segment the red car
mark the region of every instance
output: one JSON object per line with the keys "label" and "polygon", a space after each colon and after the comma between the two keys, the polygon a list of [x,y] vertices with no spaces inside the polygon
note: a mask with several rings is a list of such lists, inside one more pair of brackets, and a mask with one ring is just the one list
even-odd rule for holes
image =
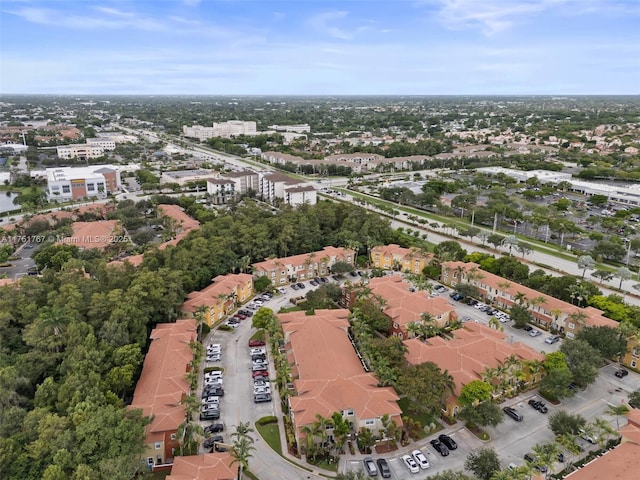
{"label": "red car", "polygon": [[264,377],[268,376],[268,372],[265,370],[259,370],[258,371],[254,371],[252,372],[252,376],[253,378],[260,377],[258,376]]}
{"label": "red car", "polygon": [[250,348],[251,347],[257,347],[264,346],[265,344],[265,342],[261,340],[250,340],[248,344]]}

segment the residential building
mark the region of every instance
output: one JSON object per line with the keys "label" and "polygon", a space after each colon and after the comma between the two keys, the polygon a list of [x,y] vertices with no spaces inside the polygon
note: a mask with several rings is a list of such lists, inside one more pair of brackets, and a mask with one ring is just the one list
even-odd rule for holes
{"label": "residential building", "polygon": [[183,403],[191,388],[186,378],[193,356],[189,344],[197,338],[195,319],[183,319],[172,323],[160,324],[150,333],[151,343],[134,394],[130,409],[142,409],[143,415],[150,417],[151,421],[146,427],[145,436],[146,451],[144,455],[146,465],[152,470],[168,468],[173,462],[175,452],[179,447],[178,430],[185,418],[185,407]]}
{"label": "residential building", "polygon": [[640,410],[634,408],[628,415],[628,423],[619,429],[619,433],[621,436],[621,443],[616,447],[607,451],[582,467],[564,477],[569,480],[600,480],[605,479],[628,480],[635,480],[638,476],[638,459],[640,456]]}
{"label": "residential building", "polygon": [[212,127],[206,127],[198,125],[192,126],[183,126],[183,135],[186,137],[196,138],[202,141],[204,141],[210,138],[219,137],[229,138],[244,135],[257,135],[256,122],[252,121],[243,121],[234,120],[220,123],[213,122]]}
{"label": "residential building", "polygon": [[58,157],[62,159],[69,159],[76,158],[83,160],[97,158],[104,156],[106,152],[114,150],[116,146],[115,141],[111,140],[96,138],[87,138],[85,144],[77,144],[61,145],[56,147]]}
{"label": "residential building", "polygon": [[273,285],[278,286],[294,282],[307,280],[315,277],[328,275],[331,271],[331,267],[338,262],[343,262],[353,266],[356,252],[353,250],[341,247],[326,246],[320,251],[281,258],[265,259],[265,261],[252,264],[254,275],[258,277],[267,276],[271,281]]}
{"label": "residential building", "polygon": [[[302,198],[306,203],[315,204],[316,200],[315,194],[308,193],[301,196],[296,194],[302,192],[296,192],[294,188],[301,187],[308,187],[308,185],[281,173],[274,172],[262,175],[261,179],[260,194],[263,200],[272,203],[277,199],[281,199],[286,202],[291,201],[298,202]],[[291,195],[287,195],[287,190],[294,189]]]}
{"label": "residential building", "polygon": [[569,338],[574,338],[575,334],[586,326],[606,326],[617,329],[618,323],[604,316],[602,311],[593,307],[581,308],[566,302],[480,269],[478,264],[471,262],[442,262],[442,268],[441,281],[453,287],[463,282],[473,285],[477,288],[482,299],[499,308],[508,309],[517,304],[526,306],[535,321],[547,328],[565,335]]}
{"label": "residential building", "polygon": [[215,204],[224,204],[230,201],[234,201],[238,198],[236,192],[236,183],[235,181],[222,178],[209,178],[207,181],[207,193],[211,199]]}
{"label": "residential building", "polygon": [[305,162],[305,159],[301,157],[281,152],[268,151],[263,153],[262,151],[261,158],[271,164],[281,165],[285,165],[288,163],[292,163],[297,165]]}
{"label": "residential building", "polygon": [[167,204],[159,204],[157,208],[159,216],[170,219],[165,221],[169,230],[173,231],[175,237],[171,240],[160,245],[159,249],[163,249],[168,246],[175,245],[187,236],[191,230],[197,229],[200,227],[200,223],[188,215],[182,208],[177,205]]}
{"label": "residential building", "polygon": [[312,185],[300,185],[285,189],[285,198],[284,196],[285,203],[295,207],[305,204],[314,205],[317,203],[317,191]]}
{"label": "residential building", "polygon": [[236,480],[238,473],[238,466],[229,452],[218,452],[201,455],[181,456],[175,458],[170,475],[166,477],[166,480]]}
{"label": "residential building", "polygon": [[445,299],[437,296],[431,298],[426,291],[416,291],[398,275],[392,275],[383,277],[371,278],[368,287],[371,292],[371,297],[382,299],[382,311],[390,320],[390,328],[389,335],[406,339],[412,336],[409,325],[415,323],[431,322],[436,328],[443,328],[449,326],[452,322],[457,320],[457,315],[453,306]]}
{"label": "residential building", "polygon": [[640,370],[640,337],[636,335],[633,335],[627,338],[627,346],[626,350],[620,359],[620,363],[628,367],[637,371]]}
{"label": "residential building", "polygon": [[249,300],[253,295],[253,275],[241,273],[242,274],[235,274],[221,275],[214,278],[211,285],[200,291],[191,292],[181,307],[181,311],[189,316],[194,316],[203,306],[204,321],[209,327],[222,319],[239,305]]}
{"label": "residential building", "polygon": [[100,198],[105,198],[108,194],[117,192],[121,187],[121,181],[120,174],[118,170],[109,165],[97,165],[90,167],[58,167],[46,169],[49,199],[61,202],[93,197]]}
{"label": "residential building", "polygon": [[235,185],[233,189],[237,195],[245,195],[251,192],[258,194],[260,191],[260,179],[259,174],[251,170],[241,170],[236,172],[216,173],[214,176],[215,179],[231,180]]}
{"label": "residential building", "polygon": [[372,248],[370,254],[372,267],[387,270],[393,270],[418,274],[433,260],[434,255],[427,252],[422,252],[415,248],[405,248],[395,244],[390,244],[383,246],[377,246]]}
{"label": "residential building", "polygon": [[[540,382],[542,371],[541,363],[545,359],[544,355],[519,342],[511,343],[507,341],[507,335],[489,327],[475,322],[468,322],[460,329],[452,332],[453,338],[448,340],[438,336],[422,341],[416,338],[403,341],[407,348],[406,359],[409,364],[414,365],[431,362],[452,376],[454,381],[454,389],[443,400],[442,413],[449,417],[457,416],[461,407],[457,401],[463,386],[475,380],[483,380],[492,385],[496,397],[518,387],[522,382],[530,387]],[[501,376],[496,375],[501,371]]]}
{"label": "residential building", "polygon": [[71,223],[72,233],[70,236],[62,238],[56,243],[75,246],[81,250],[90,249],[104,249],[112,244],[121,243],[129,243],[128,236],[123,235],[122,227],[119,220],[102,220],[90,222],[75,222]]}
{"label": "residential building", "polygon": [[[397,403],[399,397],[391,387],[378,387],[379,380],[371,373],[366,372],[362,362],[353,347],[347,333],[349,311],[344,309],[332,310],[316,310],[312,316],[304,312],[293,312],[277,315],[283,329],[286,354],[291,366],[294,394],[288,397],[290,415],[298,445],[304,437],[302,427],[311,425],[317,418],[317,414],[329,419],[337,411],[350,423],[352,434],[363,428],[369,428],[376,436],[382,427],[381,418],[386,414],[398,425],[402,425],[401,410]],[[327,440],[333,441],[333,429],[327,429]]]}

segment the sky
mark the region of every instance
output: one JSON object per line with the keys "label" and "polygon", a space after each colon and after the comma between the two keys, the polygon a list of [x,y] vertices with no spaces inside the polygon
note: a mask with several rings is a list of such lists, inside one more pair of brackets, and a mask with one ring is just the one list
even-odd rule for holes
{"label": "sky", "polygon": [[1,0],[0,5],[0,94],[263,95],[586,95],[640,94],[640,0],[252,0]]}

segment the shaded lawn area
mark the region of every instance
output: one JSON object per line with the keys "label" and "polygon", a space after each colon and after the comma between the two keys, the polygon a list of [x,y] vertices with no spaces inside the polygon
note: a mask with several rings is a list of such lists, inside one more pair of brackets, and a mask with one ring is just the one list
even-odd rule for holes
{"label": "shaded lawn area", "polygon": [[257,423],[255,424],[256,429],[262,437],[273,450],[277,453],[282,456],[281,442],[279,429],[277,423],[272,423],[265,425],[260,425]]}
{"label": "shaded lawn area", "polygon": [[413,440],[418,440],[424,438],[427,434],[424,429],[425,426],[432,424],[434,424],[441,429],[442,427],[438,421],[431,416],[425,413],[416,413],[411,410],[410,405],[411,403],[409,399],[404,397],[398,401],[398,405],[399,405],[402,411],[402,416],[406,416],[420,423],[421,428],[420,433],[420,438],[415,439]]}
{"label": "shaded lawn area", "polygon": [[169,470],[167,471],[150,473],[144,476],[145,480],[162,480],[166,478],[172,472]]}

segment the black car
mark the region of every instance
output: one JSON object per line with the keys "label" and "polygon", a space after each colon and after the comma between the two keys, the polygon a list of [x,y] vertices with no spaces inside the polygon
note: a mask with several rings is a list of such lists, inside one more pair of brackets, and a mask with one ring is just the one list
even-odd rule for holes
{"label": "black car", "polygon": [[478,301],[472,298],[471,298],[467,300],[466,304],[470,306],[474,306],[478,304]]}
{"label": "black car", "polygon": [[627,370],[623,369],[620,369],[615,372],[615,376],[619,378],[622,378],[628,375],[629,372]]}
{"label": "black car", "polygon": [[446,445],[449,450],[456,450],[457,448],[457,443],[449,436],[444,434],[440,434],[438,438],[444,445]]}
{"label": "black car", "polygon": [[533,330],[533,327],[530,325],[526,325],[523,327],[523,331],[524,330],[528,332]]}
{"label": "black car", "polygon": [[538,459],[535,455],[528,453],[524,455],[524,459],[528,462],[532,464],[534,468],[536,468],[539,472],[544,473],[548,472],[547,471],[547,467],[538,464]]}
{"label": "black car", "polygon": [[447,456],[449,455],[449,451],[447,447],[438,439],[434,439],[430,441],[430,443],[437,452],[442,456]]}
{"label": "black car", "polygon": [[379,458],[377,461],[378,469],[380,473],[383,478],[391,478],[391,471],[387,461],[383,458]]}
{"label": "black car", "polygon": [[306,288],[304,284],[300,282],[298,283],[297,284],[300,289],[304,289]]}
{"label": "black car", "polygon": [[454,293],[450,294],[450,298],[451,298],[456,301],[460,301],[464,299],[464,296],[459,293],[455,292],[457,293]]}
{"label": "black car", "polygon": [[216,435],[205,440],[203,443],[204,448],[209,448],[213,447],[215,443],[223,442],[223,437],[219,435]]}
{"label": "black car", "polygon": [[312,280],[309,282],[311,286],[317,286],[318,284],[318,282],[314,280]]}
{"label": "black car", "polygon": [[548,408],[546,406],[543,402],[532,399],[531,398],[528,402],[529,405],[536,410],[537,410],[541,413],[545,414],[548,412]]}
{"label": "black car", "polygon": [[523,421],[523,416],[513,408],[511,407],[503,407],[503,412],[510,417],[518,422]]}
{"label": "black car", "polygon": [[209,425],[204,428],[204,432],[207,433],[218,433],[224,430],[224,425],[221,423],[214,423],[210,425]]}
{"label": "black car", "polygon": [[218,443],[215,443],[214,446],[213,451],[218,452],[227,452],[228,450],[226,447],[222,446]]}
{"label": "black car", "polygon": [[216,396],[220,397],[224,396],[224,389],[219,387],[209,387],[204,389],[203,391],[202,398],[205,398],[211,396]]}

